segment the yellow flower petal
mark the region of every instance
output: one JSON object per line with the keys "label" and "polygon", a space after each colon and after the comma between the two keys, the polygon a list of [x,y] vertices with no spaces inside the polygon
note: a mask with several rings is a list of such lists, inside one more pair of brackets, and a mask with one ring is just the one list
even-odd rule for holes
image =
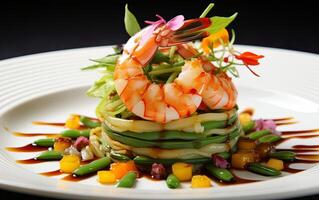
{"label": "yellow flower petal", "polygon": [[212,34],[202,40],[201,46],[205,53],[209,53],[210,51],[210,47],[211,45],[214,49],[215,48],[221,45],[220,38],[226,45],[229,41],[229,36],[228,32],[225,28],[214,34]]}

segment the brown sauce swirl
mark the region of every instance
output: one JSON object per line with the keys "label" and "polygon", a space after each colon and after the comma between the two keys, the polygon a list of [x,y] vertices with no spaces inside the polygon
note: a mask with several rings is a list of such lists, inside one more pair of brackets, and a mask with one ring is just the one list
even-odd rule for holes
{"label": "brown sauce swirl", "polygon": [[[296,160],[289,163],[285,162],[283,171],[291,173],[297,173],[305,170],[303,169],[296,169],[289,166],[292,164],[298,163],[305,164],[319,163],[319,154],[302,154],[306,153],[319,151],[319,145],[295,145],[288,149],[276,149],[279,151],[285,150],[289,150],[293,151],[297,153]],[[311,129],[309,130],[283,131],[282,134],[283,138],[275,144],[277,146],[282,143],[292,138],[311,138],[318,137],[319,134],[312,134],[315,133],[319,133],[319,129]],[[7,147],[6,150],[13,152],[37,152],[44,151],[48,149],[47,147],[42,147],[36,146],[32,144],[28,144],[20,147]],[[245,179],[241,177],[237,176],[233,173],[234,177],[234,180],[230,182],[223,182],[219,180],[212,178],[214,182],[221,186],[226,186],[258,182],[261,180],[253,180]],[[30,137],[41,136],[52,137],[56,137],[60,134],[54,133],[32,133],[12,132],[13,135],[20,137]],[[72,174],[68,174],[61,180],[76,182],[84,180],[90,178],[96,174],[94,173],[84,176],[77,177]],[[294,119],[293,117],[286,117],[284,118],[276,118],[271,120],[275,121],[277,126],[288,125],[298,123],[293,121],[288,121]],[[34,158],[29,159],[15,161],[20,164],[34,164],[41,163],[49,161],[44,160],[38,160]],[[47,122],[37,121],[32,124],[39,125],[65,127],[65,123]],[[39,173],[41,175],[50,177],[65,174],[58,169],[51,171]],[[142,177],[156,181],[158,180],[153,178],[147,173],[141,173],[140,171],[139,178]],[[243,111],[243,113],[254,114],[254,109],[248,108]],[[161,153],[161,149],[157,148],[154,148],[152,154],[157,155]],[[82,161],[81,164],[82,165],[90,163],[90,161]],[[85,129],[88,127],[82,126],[78,129]],[[92,120],[100,121],[98,119],[89,117]]]}

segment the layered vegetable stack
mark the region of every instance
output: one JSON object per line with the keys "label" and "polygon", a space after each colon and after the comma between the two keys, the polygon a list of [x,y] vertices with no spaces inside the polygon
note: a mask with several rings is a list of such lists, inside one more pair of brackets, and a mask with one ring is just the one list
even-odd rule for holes
{"label": "layered vegetable stack", "polygon": [[[234,148],[241,133],[241,129],[238,121],[237,110],[236,106],[227,110],[211,110],[202,103],[196,112],[188,117],[175,120],[164,123],[160,123],[143,119],[129,111],[116,91],[113,74],[117,63],[123,51],[122,46],[118,46],[114,48],[114,53],[100,59],[93,60],[96,64],[84,68],[85,70],[96,69],[100,69],[104,76],[93,85],[88,92],[88,96],[99,97],[101,100],[96,110],[97,117],[102,121],[102,130],[97,137],[96,148],[110,149],[111,156],[120,154],[123,157],[134,159],[135,163],[142,165],[150,165],[154,163],[172,164],[179,161],[190,163],[204,163],[210,160],[212,155],[221,152],[229,152]],[[229,72],[234,75],[238,76],[235,66],[240,64],[234,61],[235,57],[232,55],[235,51],[232,46],[234,39],[234,34],[230,42],[228,32],[225,28],[236,16],[236,14],[230,17],[213,17],[214,21],[217,25],[213,27],[212,34],[203,40],[197,40],[187,44],[190,47],[196,49],[197,53],[190,57],[186,58],[179,53],[177,46],[159,48],[152,59],[147,66],[143,68],[144,73],[151,82],[158,84],[164,84],[173,82],[180,73],[184,64],[190,60],[201,57],[214,64],[218,69],[218,73],[224,73]],[[134,35],[140,29],[135,17],[126,7],[125,21],[128,34]],[[205,17],[212,6],[211,4],[204,12],[201,17]],[[100,152],[101,156],[106,154],[106,152]]]}
{"label": "layered vegetable stack", "polygon": [[229,111],[213,112],[201,114],[197,114],[190,117],[162,124],[143,120],[136,120],[122,119],[110,116],[106,117],[103,124],[103,136],[108,145],[112,148],[112,151],[135,157],[134,161],[139,164],[146,164],[159,163],[172,164],[178,161],[183,161],[189,163],[202,163],[210,160],[212,154],[223,152],[227,152],[231,150],[237,142],[241,130],[237,118],[237,110],[233,109]]}

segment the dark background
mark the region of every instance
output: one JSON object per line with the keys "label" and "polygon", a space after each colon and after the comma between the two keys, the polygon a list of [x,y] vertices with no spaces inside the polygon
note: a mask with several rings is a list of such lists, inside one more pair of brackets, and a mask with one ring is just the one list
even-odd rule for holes
{"label": "dark background", "polygon": [[[86,1],[30,1],[9,1],[0,3],[0,59],[9,58],[29,54],[56,50],[124,43],[128,38],[124,28],[123,20],[125,3],[128,2],[130,10],[135,14],[142,26],[144,20],[155,20],[155,14],[161,14],[166,20],[182,13],[186,18],[197,18],[211,1],[199,0],[185,1],[169,0],[171,1],[140,0],[132,1],[112,0],[96,1],[92,0]],[[261,1],[235,0],[214,0],[215,6],[212,13],[216,15],[229,16],[235,12],[239,12],[237,19],[230,27],[235,29],[237,38],[236,43],[289,49],[319,53],[318,8],[315,1],[306,0],[300,1],[279,1],[265,0]],[[10,192],[0,190],[0,199],[38,199],[38,197]],[[301,198],[304,199],[318,199],[319,195]]]}
{"label": "dark background", "polygon": [[[198,17],[210,1],[198,0],[187,1],[169,0],[171,1],[139,0],[132,1],[112,0],[96,1],[92,0],[86,1],[29,1],[20,2],[10,1],[0,3],[0,59],[41,52],[73,48],[105,45],[125,42],[128,38],[124,28],[123,19],[125,2],[129,3],[130,10],[135,14],[142,25],[144,20],[155,20],[155,14],[158,13],[168,20],[178,14],[184,14],[186,18]],[[235,0],[214,0],[215,6],[212,13],[218,15],[229,16],[235,12],[239,12],[238,17],[231,27],[237,31],[237,43],[291,49],[319,53],[318,8],[315,1],[306,0],[300,1],[279,1],[265,0],[261,1]]]}

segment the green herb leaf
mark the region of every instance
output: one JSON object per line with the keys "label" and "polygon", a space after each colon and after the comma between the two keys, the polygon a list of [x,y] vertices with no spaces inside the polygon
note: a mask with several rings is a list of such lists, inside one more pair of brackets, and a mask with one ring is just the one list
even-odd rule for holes
{"label": "green herb leaf", "polygon": [[132,36],[136,33],[140,31],[141,29],[139,24],[135,16],[130,12],[128,8],[128,4],[126,4],[125,9],[125,14],[124,21],[126,30],[129,35]]}
{"label": "green herb leaf", "polygon": [[81,70],[91,70],[99,68],[104,68],[107,66],[100,64],[94,64],[96,65],[92,65],[81,68]]}
{"label": "green herb leaf", "polygon": [[232,66],[228,68],[228,70],[234,77],[238,78],[239,76],[239,74],[237,70],[234,66]]}
{"label": "green herb leaf", "polygon": [[91,59],[91,61],[108,65],[115,65],[120,55],[118,54],[112,54],[108,55],[102,58],[98,59]]}
{"label": "green herb leaf", "polygon": [[209,19],[212,21],[212,25],[205,30],[207,31],[211,34],[213,34],[228,26],[236,17],[238,13],[233,14],[232,16],[228,17],[222,17],[216,16]]}

